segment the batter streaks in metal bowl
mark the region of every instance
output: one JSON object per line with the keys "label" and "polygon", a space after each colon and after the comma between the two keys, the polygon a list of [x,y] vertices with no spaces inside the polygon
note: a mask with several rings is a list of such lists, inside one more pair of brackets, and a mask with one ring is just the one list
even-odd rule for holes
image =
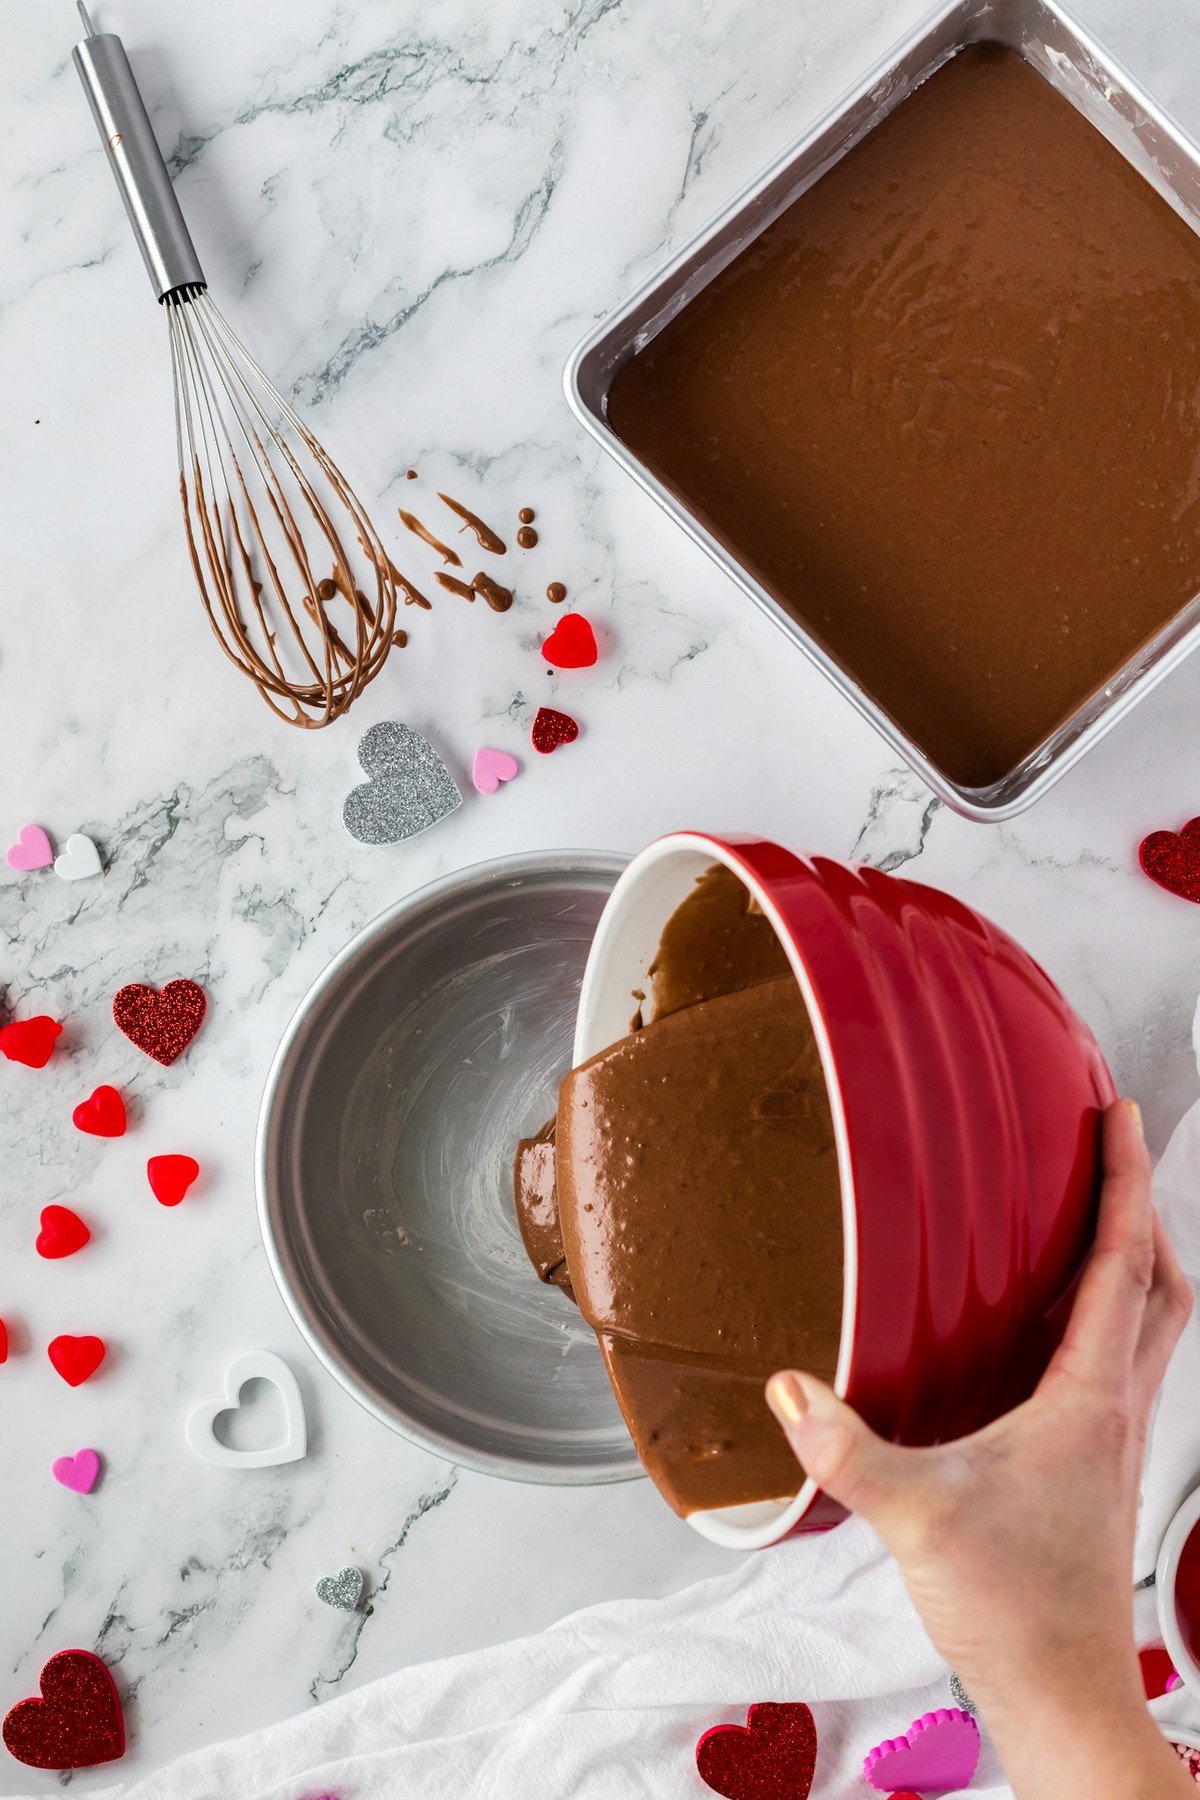
{"label": "batter streaks in metal bowl", "polygon": [[479,866],[443,880],[391,909],[350,943],[319,979],[290,1025],[268,1080],[259,1127],[259,1210],[273,1270],[301,1330],[338,1380],[380,1419],[427,1447],[481,1471],[529,1481],[578,1484],[626,1479],[641,1472],[591,1334],[567,1299],[534,1279],[520,1240],[512,1204],[511,1164],[516,1142],[548,1117],[570,1059],[578,989],[596,921],[622,863],[612,856],[540,853]]}

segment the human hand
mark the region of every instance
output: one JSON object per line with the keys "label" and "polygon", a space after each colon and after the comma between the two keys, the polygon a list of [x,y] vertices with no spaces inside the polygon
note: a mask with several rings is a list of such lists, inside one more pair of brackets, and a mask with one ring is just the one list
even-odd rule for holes
{"label": "human hand", "polygon": [[1150,1202],[1150,1166],[1135,1104],[1122,1100],[1108,1109],[1102,1123],[1104,1177],[1095,1244],[1083,1273],[1064,1338],[1031,1399],[967,1439],[928,1448],[905,1448],[882,1440],[815,1376],[785,1371],[771,1378],[766,1395],[800,1462],[824,1490],[872,1524],[896,1559],[929,1635],[977,1703],[1020,1800],[1104,1794],[1105,1800],[1194,1794],[1195,1789],[1147,1713],[1132,1629],[1132,1557],[1140,1475],[1151,1403],[1191,1308],[1191,1292]]}

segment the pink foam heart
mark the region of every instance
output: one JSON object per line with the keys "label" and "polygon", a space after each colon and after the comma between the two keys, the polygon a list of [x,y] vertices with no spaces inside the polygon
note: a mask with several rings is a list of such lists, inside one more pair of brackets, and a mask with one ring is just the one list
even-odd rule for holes
{"label": "pink foam heart", "polygon": [[862,1769],[868,1784],[892,1795],[906,1788],[921,1793],[939,1793],[967,1786],[977,1766],[981,1746],[978,1726],[974,1718],[960,1708],[942,1709],[926,1714],[914,1721],[903,1738],[885,1740],[868,1751]]}
{"label": "pink foam heart", "polygon": [[94,1449],[83,1448],[73,1456],[59,1457],[52,1465],[52,1473],[56,1481],[73,1492],[83,1495],[89,1494],[95,1485],[100,1473],[100,1457]]}
{"label": "pink foam heart", "polygon": [[496,792],[501,782],[510,781],[519,773],[519,766],[515,758],[507,753],[489,748],[482,747],[476,751],[473,761],[471,775],[473,785],[480,793],[491,794]]}
{"label": "pink foam heart", "polygon": [[54,853],[46,832],[37,824],[27,824],[20,829],[17,840],[6,852],[6,860],[12,868],[22,871],[32,871],[51,865],[54,860]]}

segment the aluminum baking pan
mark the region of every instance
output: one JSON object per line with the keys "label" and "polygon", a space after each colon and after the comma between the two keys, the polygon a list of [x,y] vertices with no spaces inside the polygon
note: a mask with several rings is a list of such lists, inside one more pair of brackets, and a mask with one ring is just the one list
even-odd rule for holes
{"label": "aluminum baking pan", "polygon": [[643,1473],[610,1386],[594,1334],[560,1290],[538,1283],[518,1236],[510,1171],[516,1142],[552,1115],[559,1081],[570,1067],[577,996],[596,924],[625,859],[581,852],[540,852],[478,865],[440,880],[387,910],[350,941],[317,979],[287,1029],[268,1076],[258,1127],[257,1178],[260,1222],[272,1271],[300,1331],[330,1372],[375,1417],[434,1453],[489,1474],[544,1484],[592,1484],[635,1478]]}
{"label": "aluminum baking pan", "polygon": [[579,421],[777,624],[944,802],[967,817],[983,821],[1008,819],[1031,805],[1200,643],[1200,596],[1194,599],[1058,729],[1001,780],[986,788],[964,788],[947,777],[709,529],[619,440],[607,421],[608,396],[616,373],[764,229],[914,89],[960,49],[985,40],[1013,48],[1094,125],[1194,230],[1200,231],[1200,149],[1057,0],[952,0],[935,8],[626,302],[592,331],[577,348],[565,371],[566,396]]}

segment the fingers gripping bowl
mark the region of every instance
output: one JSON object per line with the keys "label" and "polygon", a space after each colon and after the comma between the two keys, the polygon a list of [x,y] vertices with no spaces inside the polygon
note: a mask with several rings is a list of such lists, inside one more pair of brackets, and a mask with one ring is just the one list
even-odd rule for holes
{"label": "fingers gripping bowl", "polygon": [[[1098,1181],[1097,1118],[1115,1091],[1097,1044],[1047,977],[1006,934],[948,895],[882,873],[796,855],[769,842],[679,833],[651,845],[624,871],[601,917],[585,970],[576,1025],[574,1063],[582,1064],[628,1033],[631,994],[644,992],[665,925],[714,862],[736,874],[779,937],[809,1016],[827,1091],[838,1162],[843,1234],[841,1319],[834,1386],[879,1431],[900,1442],[924,1443],[962,1436],[1028,1396],[1059,1339],[1073,1285],[1093,1234]],[[732,1548],[760,1547],[798,1529],[827,1527],[844,1513],[807,1480],[794,1495],[690,1512],[689,1521],[704,1537]]]}

